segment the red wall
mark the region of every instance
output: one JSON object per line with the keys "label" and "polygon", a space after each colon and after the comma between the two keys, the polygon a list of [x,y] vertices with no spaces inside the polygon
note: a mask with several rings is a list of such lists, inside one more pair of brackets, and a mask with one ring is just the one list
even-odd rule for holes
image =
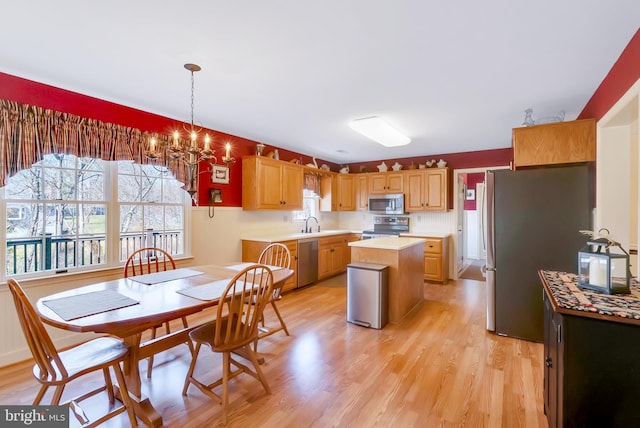
{"label": "red wall", "polygon": [[584,108],[577,119],[593,118],[597,120],[601,119],[627,90],[640,78],[640,28],[632,38],[620,56]]}
{"label": "red wall", "polygon": [[[162,133],[169,135],[176,129],[182,129],[183,122],[118,104],[6,74],[0,72],[0,99],[5,99],[100,120],[106,122],[140,129],[144,131]],[[200,164],[200,172],[198,194],[198,200],[201,205],[207,205],[209,189],[214,187],[222,189],[222,206],[242,206],[241,185],[242,179],[241,156],[255,154],[255,146],[258,142],[212,130],[206,130],[212,138],[212,147],[216,152],[220,164],[226,142],[232,144],[232,156],[238,160],[230,166],[230,184],[212,184],[207,173],[209,166],[205,161]],[[305,163],[311,162],[311,157],[284,150],[279,150],[281,159],[288,160],[296,158]],[[330,162],[326,162],[336,170],[337,166]],[[265,154],[274,148],[266,147]],[[325,162],[318,160],[320,164]]]}
{"label": "red wall", "polygon": [[[485,173],[479,172],[481,173],[469,173],[466,175],[465,182],[467,189],[476,189],[476,184],[484,182],[485,177]],[[465,210],[477,210],[477,198],[478,196],[476,192],[475,198],[472,200],[467,200],[465,196],[464,207]]]}

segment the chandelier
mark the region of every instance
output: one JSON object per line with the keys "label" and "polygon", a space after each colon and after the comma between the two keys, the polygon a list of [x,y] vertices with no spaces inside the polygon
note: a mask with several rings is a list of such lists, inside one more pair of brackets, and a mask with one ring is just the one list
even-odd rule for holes
{"label": "chandelier", "polygon": [[[195,196],[197,192],[197,186],[198,166],[200,162],[205,161],[215,164],[217,160],[211,147],[211,139],[207,133],[204,137],[204,146],[201,148],[198,140],[200,136],[201,129],[196,126],[194,120],[194,73],[201,70],[200,65],[188,63],[183,66],[191,73],[191,94],[190,117],[190,127],[184,126],[189,135],[189,139],[181,139],[178,130],[174,131],[172,140],[169,144],[160,143],[154,138],[150,139],[149,149],[145,154],[148,159],[154,161],[163,156],[165,160],[183,162],[187,167],[189,184],[187,191],[191,197],[197,204],[197,200]],[[226,152],[222,159],[227,166],[236,160],[230,156],[230,144],[226,143]]]}

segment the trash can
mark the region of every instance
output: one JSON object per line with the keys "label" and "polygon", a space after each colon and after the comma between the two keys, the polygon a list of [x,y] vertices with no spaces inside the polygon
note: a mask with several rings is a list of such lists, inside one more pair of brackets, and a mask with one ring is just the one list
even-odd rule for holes
{"label": "trash can", "polygon": [[367,263],[352,263],[347,265],[347,321],[362,326],[378,329],[382,329],[388,322],[388,266],[379,264]]}

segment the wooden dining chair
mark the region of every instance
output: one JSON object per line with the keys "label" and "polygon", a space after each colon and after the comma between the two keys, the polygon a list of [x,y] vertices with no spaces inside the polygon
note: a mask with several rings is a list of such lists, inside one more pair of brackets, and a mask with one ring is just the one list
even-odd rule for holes
{"label": "wooden dining chair", "polygon": [[[267,266],[254,264],[237,273],[231,280],[221,296],[215,320],[196,328],[190,332],[190,337],[195,343],[195,348],[191,363],[186,376],[182,395],[187,395],[188,385],[193,384],[208,396],[220,403],[223,407],[222,420],[226,425],[229,396],[229,380],[243,373],[249,374],[260,381],[267,394],[271,393],[266,379],[258,363],[256,354],[250,347],[257,337],[259,320],[272,292],[273,282],[273,274]],[[208,346],[213,352],[222,353],[223,360],[222,377],[211,383],[205,383],[193,377],[195,366],[202,345]],[[253,364],[253,369],[237,360],[238,355]],[[222,385],[221,396],[213,391]]]}
{"label": "wooden dining chair", "polygon": [[[159,248],[148,247],[136,250],[129,256],[125,264],[124,271],[124,278],[176,269],[175,261],[169,253]],[[151,378],[154,358],[153,354],[148,359],[147,374],[147,378]],[[151,339],[156,339],[158,329],[162,327],[160,324],[151,328]],[[164,324],[165,330],[165,334],[171,334],[170,322]],[[182,317],[181,320],[184,328],[188,328],[188,323],[186,317]],[[191,342],[187,342],[191,353],[193,353],[193,348]]]}
{"label": "wooden dining chair", "polygon": [[[49,387],[55,386],[50,405],[67,405],[78,420],[83,426],[94,427],[115,416],[126,411],[128,415],[131,426],[137,426],[136,418],[120,365],[126,358],[128,349],[121,340],[110,337],[100,337],[62,351],[57,351],[36,310],[17,281],[8,278],[7,284],[12,295],[22,330],[35,362],[32,373],[41,386],[32,404],[39,405]],[[104,385],[64,402],[60,403],[65,387],[71,381],[98,370],[103,371]],[[90,421],[78,403],[103,391],[107,391],[111,411],[94,421]],[[115,394],[109,368],[114,369],[123,405],[115,407]]]}
{"label": "wooden dining chair", "polygon": [[[258,264],[263,264],[271,266],[276,266],[288,269],[290,268],[291,258],[290,252],[287,246],[281,243],[271,243],[261,253],[258,260]],[[257,351],[258,340],[283,330],[288,337],[290,335],[284,320],[276,304],[282,297],[281,293],[284,281],[274,284],[273,290],[269,299],[269,303],[279,320],[280,326],[275,328],[265,328],[264,313],[261,319],[261,327],[259,327],[259,335],[254,345],[254,351]]]}

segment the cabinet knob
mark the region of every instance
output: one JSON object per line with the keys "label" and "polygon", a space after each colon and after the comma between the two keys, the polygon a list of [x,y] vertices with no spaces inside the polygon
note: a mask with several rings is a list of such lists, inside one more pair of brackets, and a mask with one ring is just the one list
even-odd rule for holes
{"label": "cabinet knob", "polygon": [[547,356],[545,359],[545,365],[550,368],[554,367],[553,366],[551,357]]}

